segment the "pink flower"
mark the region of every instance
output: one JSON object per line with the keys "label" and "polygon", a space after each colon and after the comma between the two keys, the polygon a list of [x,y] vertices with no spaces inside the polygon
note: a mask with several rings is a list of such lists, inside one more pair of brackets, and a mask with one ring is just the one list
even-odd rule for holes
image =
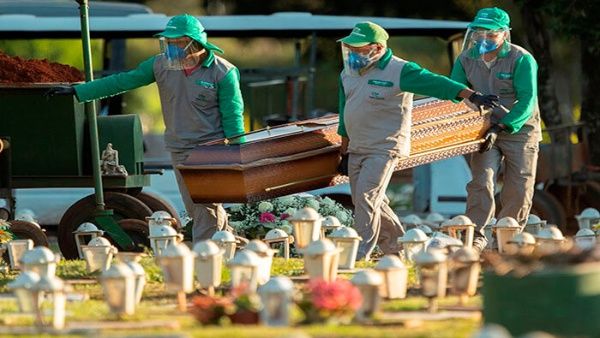
{"label": "pink flower", "polygon": [[259,221],[262,223],[271,223],[276,221],[276,218],[272,213],[268,212],[262,212],[259,217]]}
{"label": "pink flower", "polygon": [[286,213],[282,213],[280,216],[280,220],[284,220],[290,217],[290,215]]}
{"label": "pink flower", "polygon": [[339,280],[329,283],[322,280],[319,280],[310,282],[309,287],[311,294],[311,300],[314,306],[319,310],[324,310],[330,312],[337,312],[356,311],[360,306],[362,301],[362,297],[359,290],[347,280]]}

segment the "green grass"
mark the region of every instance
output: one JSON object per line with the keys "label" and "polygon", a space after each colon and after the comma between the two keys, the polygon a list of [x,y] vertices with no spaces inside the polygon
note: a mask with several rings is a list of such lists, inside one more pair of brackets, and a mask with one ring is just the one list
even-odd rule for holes
{"label": "green grass", "polygon": [[[112,334],[125,335],[171,335],[179,333],[191,337],[261,337],[348,337],[469,337],[480,324],[478,319],[459,319],[443,321],[427,322],[420,326],[407,328],[401,325],[388,325],[378,326],[368,325],[326,326],[322,325],[296,326],[289,328],[271,328],[260,326],[235,326],[226,322],[221,326],[203,326],[197,323],[192,316],[177,311],[175,295],[166,292],[162,283],[162,274],[152,257],[145,257],[141,262],[147,272],[147,281],[142,302],[134,314],[121,319],[130,322],[149,321],[147,320],[177,322],[180,327],[179,332],[171,329],[109,331],[90,334],[102,336]],[[103,300],[102,288],[98,283],[75,283],[72,292],[86,294],[90,297],[84,301],[68,302],[67,307],[67,322],[96,321],[113,321],[119,319],[111,313]],[[33,325],[33,320],[30,316],[19,315],[15,299],[0,298],[0,327]],[[65,280],[94,280],[96,274],[87,274],[84,261],[60,261],[57,270],[57,275]],[[410,296],[406,299],[382,302],[381,310],[387,312],[424,310],[427,306],[427,300],[422,297]],[[288,261],[276,257],[273,262],[272,275],[297,276],[303,274],[303,264],[301,259],[293,258]],[[9,292],[4,285],[16,277],[16,273],[0,275],[0,293]],[[457,304],[457,297],[448,297],[440,301],[440,306]],[[414,288],[416,280],[414,269],[409,267],[409,286]],[[294,323],[300,322],[303,316],[296,306],[292,316]],[[357,262],[357,269],[375,267],[373,262]],[[229,283],[229,270],[224,266],[223,273],[223,283]],[[480,305],[481,301],[480,297],[472,297],[467,305]],[[52,337],[74,337],[89,336],[90,332],[79,335],[56,335]],[[351,278],[353,274],[342,274],[341,278]],[[30,337],[44,337],[38,334]],[[0,333],[0,337],[9,337]],[[188,295],[189,300],[194,295]]]}

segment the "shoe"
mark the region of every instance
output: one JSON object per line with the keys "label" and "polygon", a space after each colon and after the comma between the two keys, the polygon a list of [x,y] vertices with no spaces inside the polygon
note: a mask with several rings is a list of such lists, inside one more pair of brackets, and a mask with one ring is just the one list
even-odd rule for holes
{"label": "shoe", "polygon": [[474,249],[480,254],[483,252],[486,247],[488,243],[486,239],[483,237],[478,237],[473,240],[473,249]]}

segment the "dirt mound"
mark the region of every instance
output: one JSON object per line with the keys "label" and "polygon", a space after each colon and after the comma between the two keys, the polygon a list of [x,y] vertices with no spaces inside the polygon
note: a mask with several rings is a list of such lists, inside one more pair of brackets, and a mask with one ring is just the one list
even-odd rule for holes
{"label": "dirt mound", "polygon": [[84,80],[84,74],[74,67],[49,61],[45,59],[41,60],[35,59],[24,59],[18,56],[12,57],[0,51],[0,83],[66,83],[79,82]]}

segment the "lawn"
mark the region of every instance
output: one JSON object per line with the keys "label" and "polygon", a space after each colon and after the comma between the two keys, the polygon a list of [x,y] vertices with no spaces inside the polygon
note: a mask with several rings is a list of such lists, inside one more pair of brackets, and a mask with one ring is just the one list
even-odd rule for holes
{"label": "lawn", "polygon": [[[391,322],[384,325],[361,325],[355,324],[342,326],[306,325],[297,325],[290,328],[272,328],[261,326],[239,326],[224,322],[219,326],[201,326],[191,315],[177,311],[175,295],[165,293],[160,270],[149,256],[141,261],[146,271],[148,282],[144,291],[144,297],[135,314],[121,319],[124,323],[135,324],[127,330],[107,330],[100,332],[85,330],[76,334],[58,335],[60,337],[104,336],[110,334],[145,336],[170,335],[178,334],[191,337],[330,337],[469,337],[478,327],[481,322],[477,319],[459,319],[428,321]],[[84,261],[60,261],[56,274],[66,281],[81,281],[73,284],[72,294],[87,295],[85,301],[71,301],[67,303],[67,325],[85,326],[84,322],[107,323],[117,320],[116,316],[110,313],[102,297],[102,290],[99,284],[94,282],[94,276],[86,273]],[[0,337],[8,337],[7,330],[12,327],[30,325],[34,322],[32,317],[19,314],[15,300],[8,297],[7,283],[17,276],[13,273],[0,275],[0,303]],[[407,299],[382,302],[381,310],[386,314],[394,312],[424,310],[427,305],[427,299],[413,295],[415,290],[411,290],[410,295]],[[271,275],[299,276],[302,272],[302,260],[293,258],[287,262],[279,258],[275,258]],[[450,296],[440,301],[440,306],[457,304],[457,297]],[[292,314],[294,322],[299,322],[303,316],[299,308],[294,308]],[[414,287],[416,281],[413,269],[410,269],[409,287]],[[469,305],[480,305],[480,297],[474,297],[469,301]],[[373,263],[359,262],[358,268],[373,267]],[[224,284],[229,280],[229,272],[224,268],[223,275]],[[149,323],[154,325],[164,323],[164,327],[143,328]],[[342,274],[341,278],[352,278],[350,274]],[[41,337],[33,333],[30,337]],[[194,295],[188,295],[189,300]],[[28,335],[18,335],[23,338]]]}

